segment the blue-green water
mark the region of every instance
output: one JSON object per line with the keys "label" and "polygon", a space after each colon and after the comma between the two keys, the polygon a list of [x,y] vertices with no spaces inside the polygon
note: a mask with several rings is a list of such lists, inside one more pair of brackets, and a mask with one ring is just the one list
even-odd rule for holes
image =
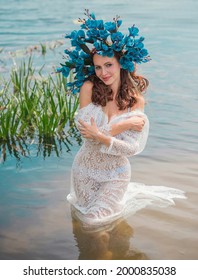
{"label": "blue-green water", "polygon": [[[197,259],[198,255],[197,234],[198,229],[197,214],[197,201],[198,197],[197,184],[197,141],[198,137],[197,90],[197,55],[198,1],[175,0],[111,1],[65,1],[61,0],[53,1],[32,1],[18,0],[8,1],[0,0],[0,48],[4,48],[2,53],[4,62],[0,64],[1,73],[8,71],[12,60],[9,56],[9,52],[21,49],[47,41],[63,40],[64,34],[75,28],[74,21],[83,15],[84,8],[88,8],[96,13],[99,18],[110,20],[117,14],[121,16],[123,20],[122,32],[135,23],[140,29],[140,33],[146,37],[145,44],[149,50],[153,61],[140,67],[138,71],[149,79],[150,85],[146,95],[147,102],[146,111],[149,117],[151,125],[149,138],[145,151],[140,155],[131,159],[132,171],[132,180],[154,185],[166,185],[181,188],[187,192],[188,199],[184,201],[178,201],[175,207],[171,207],[167,209],[143,210],[120,225],[121,230],[127,234],[118,239],[119,227],[111,233],[111,249],[119,259],[131,258],[168,259]],[[29,146],[30,153],[28,157],[22,157],[17,161],[15,157],[8,154],[6,160],[0,167],[0,259],[58,259],[103,258],[90,250],[90,236],[80,231],[79,227],[72,221],[69,207],[66,201],[66,196],[69,191],[70,179],[70,170],[73,159],[79,147],[78,143],[74,140],[69,150],[63,145],[61,155],[57,157],[55,151],[44,158],[42,152],[38,154],[38,145],[35,143]],[[62,60],[62,47],[53,54],[46,57],[44,61],[48,66],[49,71]],[[99,245],[99,237],[95,235],[91,240]],[[121,250],[116,251],[116,241],[119,239]],[[43,62],[42,57],[37,57],[38,61]]]}

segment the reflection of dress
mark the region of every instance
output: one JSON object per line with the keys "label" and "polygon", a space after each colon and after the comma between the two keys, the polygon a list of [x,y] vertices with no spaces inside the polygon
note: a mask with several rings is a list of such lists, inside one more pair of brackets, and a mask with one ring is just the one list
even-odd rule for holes
{"label": "reflection of dress", "polygon": [[160,186],[148,186],[138,183],[130,182],[131,172],[131,167],[128,158],[139,153],[144,149],[147,139],[149,127],[149,123],[145,114],[139,110],[127,112],[113,117],[108,124],[108,119],[101,107],[91,103],[80,110],[77,116],[77,120],[80,119],[90,124],[90,118],[93,117],[98,127],[103,133],[108,134],[111,124],[116,123],[129,117],[137,115],[144,115],[146,122],[142,132],[138,132],[130,130],[124,132],[112,138],[111,145],[108,147],[100,143],[88,139],[84,139],[84,143],[75,157],[72,168],[72,180],[71,191],[67,198],[70,203],[78,210],[78,217],[87,224],[98,225],[109,223],[118,218],[127,215],[152,204],[163,206],[174,204],[173,198],[185,198],[183,192],[176,189]]}
{"label": "reflection of dress", "polygon": [[102,260],[121,260],[148,259],[148,256],[144,253],[133,247],[132,241],[133,233],[133,228],[129,225],[125,219],[119,219],[109,225],[106,225],[106,228],[102,227],[88,227],[84,228],[84,223],[75,217],[76,210],[74,213],[72,208],[71,214],[74,238],[79,251],[79,255],[78,259],[83,260],[91,260],[89,259]]}

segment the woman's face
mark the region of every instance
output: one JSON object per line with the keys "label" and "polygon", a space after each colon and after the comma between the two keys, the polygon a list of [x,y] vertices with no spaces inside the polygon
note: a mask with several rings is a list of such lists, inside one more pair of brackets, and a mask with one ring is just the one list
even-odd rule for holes
{"label": "woman's face", "polygon": [[114,84],[118,86],[119,86],[120,80],[120,69],[121,69],[120,65],[118,61],[115,57],[110,57],[104,56],[106,57],[100,56],[102,55],[95,54],[93,58],[93,62],[94,62],[96,76],[100,79],[107,85],[111,86]]}

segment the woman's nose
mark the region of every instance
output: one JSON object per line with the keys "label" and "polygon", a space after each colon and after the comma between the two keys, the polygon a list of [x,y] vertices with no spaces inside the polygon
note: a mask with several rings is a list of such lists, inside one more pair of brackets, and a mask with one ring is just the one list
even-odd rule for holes
{"label": "woman's nose", "polygon": [[105,68],[102,68],[101,71],[102,76],[105,76],[107,72]]}

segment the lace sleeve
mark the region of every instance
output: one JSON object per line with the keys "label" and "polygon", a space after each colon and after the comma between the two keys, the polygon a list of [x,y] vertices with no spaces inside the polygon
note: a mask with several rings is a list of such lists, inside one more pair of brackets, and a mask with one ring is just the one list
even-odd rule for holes
{"label": "lace sleeve", "polygon": [[77,114],[76,114],[74,119],[76,124],[77,128],[79,128],[78,120],[80,119],[84,121],[85,122],[90,123],[90,119],[92,115],[93,116],[97,109],[96,108],[92,103],[89,103],[88,105],[78,110]]}
{"label": "lace sleeve", "polygon": [[[140,132],[135,131],[131,130],[128,130],[116,136],[111,138],[111,143],[109,147],[106,147],[108,146],[102,144],[100,150],[103,153],[105,153],[118,156],[123,156],[130,157],[139,153],[142,152],[145,147],[147,141],[149,128],[149,123],[148,119],[145,114],[145,117],[146,121],[143,130]],[[105,127],[107,128],[103,128],[103,133],[108,134],[109,130],[110,132],[110,127]]]}

